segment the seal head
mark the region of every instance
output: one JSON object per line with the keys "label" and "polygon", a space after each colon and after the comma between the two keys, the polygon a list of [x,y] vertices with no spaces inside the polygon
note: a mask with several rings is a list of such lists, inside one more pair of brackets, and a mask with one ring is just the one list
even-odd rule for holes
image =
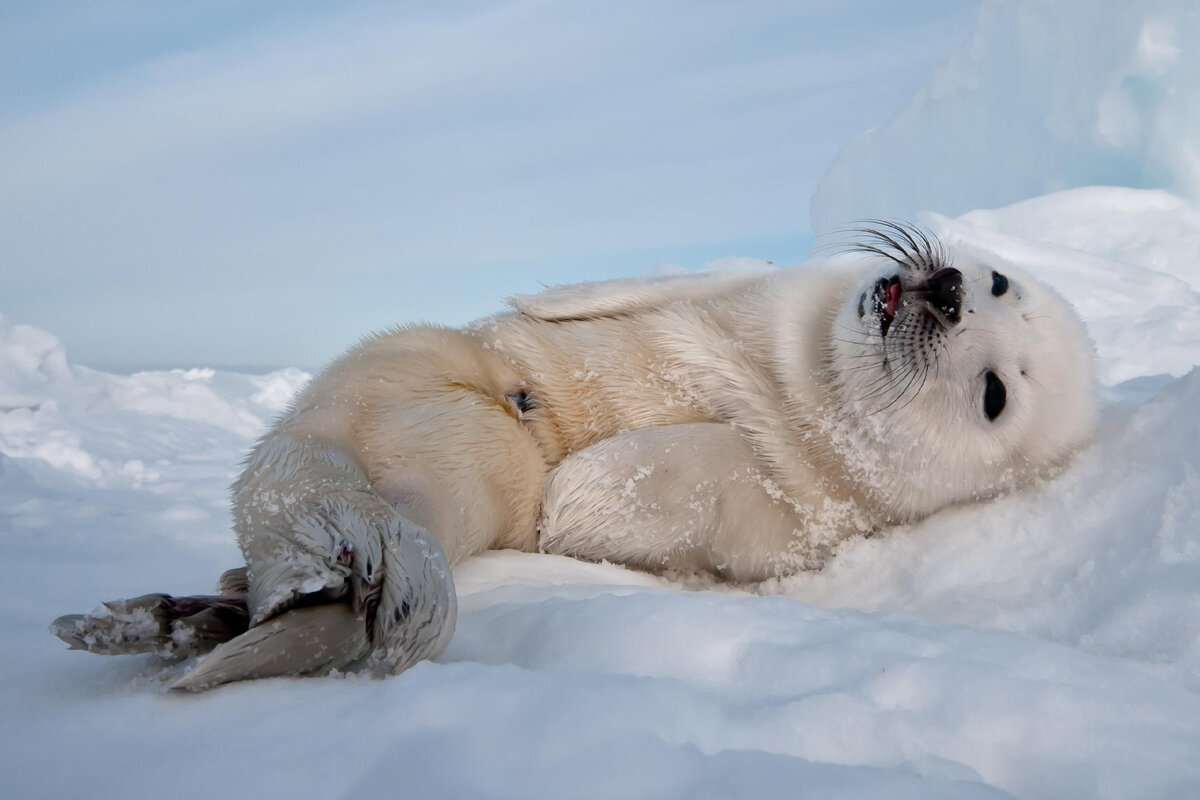
{"label": "seal head", "polygon": [[1013,265],[952,257],[941,243],[914,227],[882,223],[862,231],[864,239],[852,248],[876,258],[883,265],[863,277],[835,316],[827,354],[831,393],[839,410],[831,415],[832,438],[850,479],[879,502],[893,521],[914,520],[950,503],[986,498],[1051,472],[1087,441],[1096,421],[1096,382],[1091,344],[1076,313],[1056,292]]}

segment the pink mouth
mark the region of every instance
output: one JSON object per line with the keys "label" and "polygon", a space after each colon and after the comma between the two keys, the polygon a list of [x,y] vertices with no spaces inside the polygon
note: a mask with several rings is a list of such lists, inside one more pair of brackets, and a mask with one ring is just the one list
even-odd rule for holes
{"label": "pink mouth", "polygon": [[884,311],[885,316],[888,318],[889,322],[894,319],[899,308],[902,291],[901,285],[898,279],[893,278],[886,288]]}
{"label": "pink mouth", "polygon": [[889,278],[881,278],[876,282],[873,295],[873,310],[879,320],[881,336],[886,337],[888,331],[900,308],[903,290],[898,275]]}

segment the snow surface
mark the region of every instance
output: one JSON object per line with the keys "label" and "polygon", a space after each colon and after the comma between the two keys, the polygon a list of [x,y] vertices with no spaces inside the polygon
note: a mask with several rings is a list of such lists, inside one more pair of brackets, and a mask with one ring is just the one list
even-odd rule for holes
{"label": "snow surface", "polygon": [[1200,52],[1200,6],[1192,0],[984,0],[973,34],[894,118],[846,144],[814,194],[809,217],[818,235],[859,217],[909,218],[928,208],[954,216],[975,208],[997,206],[1067,188],[1107,185],[1165,189],[1193,201],[1200,199]]}
{"label": "snow surface", "polygon": [[294,369],[256,377],[201,369],[111,375],[72,365],[53,335],[0,318],[0,537],[6,576],[0,587],[0,797],[414,796],[477,797],[667,797],[1156,798],[1200,796],[1200,369],[1200,218],[1186,202],[1162,192],[1087,187],[999,209],[923,220],[966,252],[1039,272],[1077,304],[1095,336],[1104,383],[1104,417],[1097,441],[1062,476],[1016,496],[944,511],[919,524],[844,545],[826,569],[777,581],[752,592],[719,585],[682,584],[613,566],[502,551],[471,559],[457,570],[461,619],[450,649],[438,660],[382,682],[358,677],[258,681],[182,698],[162,689],[181,667],[152,657],[100,657],[68,652],[46,629],[53,617],[148,591],[203,593],[240,558],[227,527],[226,489],[252,439],[307,377]]}

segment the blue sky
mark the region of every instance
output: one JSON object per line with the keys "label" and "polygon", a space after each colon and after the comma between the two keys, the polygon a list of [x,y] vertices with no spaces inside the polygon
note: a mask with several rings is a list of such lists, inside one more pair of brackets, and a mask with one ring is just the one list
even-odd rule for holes
{"label": "blue sky", "polygon": [[664,262],[693,268],[724,256],[752,256],[791,264],[808,250],[808,197],[843,142],[892,116],[972,28],[976,2],[617,2],[525,2],[397,3],[49,2],[0,6],[0,315],[49,329],[63,339],[74,362],[126,369],[152,365],[320,365],[370,329],[421,319],[456,324],[499,309],[503,297],[549,284],[643,273]]}

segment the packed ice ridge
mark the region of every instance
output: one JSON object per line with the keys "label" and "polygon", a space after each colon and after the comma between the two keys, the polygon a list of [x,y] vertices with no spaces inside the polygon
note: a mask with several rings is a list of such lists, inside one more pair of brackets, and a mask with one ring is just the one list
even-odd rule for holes
{"label": "packed ice ridge", "polygon": [[833,231],[850,220],[877,217],[908,219],[927,208],[956,216],[972,209],[1001,206],[1061,189],[1100,185],[1166,190],[1191,202],[1200,198],[1200,49],[1191,46],[1200,39],[1200,18],[1193,0],[1058,0],[984,0],[974,32],[895,117],[847,143],[818,186],[811,205],[811,222],[817,234]]}

